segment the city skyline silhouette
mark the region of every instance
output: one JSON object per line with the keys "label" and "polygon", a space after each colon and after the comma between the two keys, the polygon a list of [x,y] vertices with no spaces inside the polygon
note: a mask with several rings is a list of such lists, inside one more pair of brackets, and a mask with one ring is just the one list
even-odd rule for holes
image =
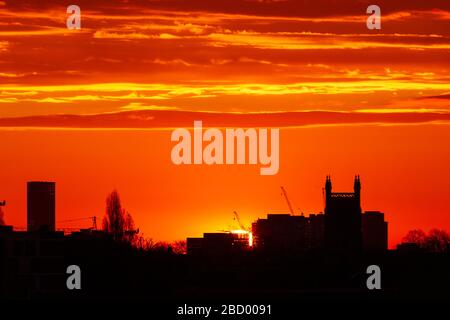
{"label": "city skyline silhouette", "polygon": [[[444,231],[430,233],[427,243],[418,242],[419,233],[410,233],[405,241],[394,250],[387,250],[387,225],[383,213],[376,211],[363,211],[360,201],[362,185],[360,175],[355,175],[353,192],[333,192],[331,176],[327,175],[325,182],[325,212],[308,216],[294,214],[271,214],[254,222],[251,231],[253,242],[249,239],[250,233],[226,232],[204,233],[203,238],[187,238],[185,251],[179,251],[175,244],[163,245],[153,244],[141,236],[131,217],[122,206],[118,192],[114,191],[108,196],[102,228],[93,227],[70,231],[57,231],[55,224],[55,206],[58,190],[54,182],[27,182],[28,227],[26,231],[18,231],[7,225],[0,226],[0,296],[17,299],[52,298],[56,297],[72,299],[123,298],[132,290],[135,298],[170,300],[174,298],[185,299],[193,293],[204,299],[210,290],[215,290],[221,296],[232,291],[235,297],[244,297],[248,290],[274,300],[280,289],[289,300],[300,295],[313,300],[331,297],[329,291],[333,290],[342,297],[353,298],[357,295],[368,298],[370,289],[365,282],[365,267],[374,266],[383,270],[383,288],[379,296],[386,300],[407,298],[431,289],[436,291],[429,298],[447,298],[450,293],[450,284],[442,280],[448,272],[450,243],[450,235]],[[73,292],[65,287],[68,265],[83,271],[83,291],[78,284],[78,291]],[[118,282],[108,283],[113,274]],[[241,225],[240,217],[235,211],[236,218]],[[414,276],[415,281],[411,282],[409,277]],[[405,273],[404,266],[411,268]],[[427,272],[434,269],[432,276]]]}

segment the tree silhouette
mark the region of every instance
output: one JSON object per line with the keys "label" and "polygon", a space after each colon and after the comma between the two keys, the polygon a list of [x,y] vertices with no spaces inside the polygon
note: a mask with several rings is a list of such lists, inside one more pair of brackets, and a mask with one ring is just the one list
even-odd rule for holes
{"label": "tree silhouette", "polygon": [[419,247],[423,247],[425,244],[426,239],[426,235],[424,231],[420,229],[413,229],[415,230],[410,230],[407,234],[402,240],[404,242],[417,244]]}
{"label": "tree silhouette", "polygon": [[425,245],[426,250],[431,252],[440,253],[447,252],[450,248],[450,234],[443,230],[435,229],[431,229],[433,230],[430,230],[426,238]]}
{"label": "tree silhouette", "polygon": [[429,252],[440,253],[447,252],[450,248],[450,234],[444,230],[436,229],[432,229],[426,235],[425,232],[419,229],[415,229],[408,232],[406,236],[403,238],[403,242],[409,243],[413,243],[424,250]]}
{"label": "tree silhouette", "polygon": [[124,213],[124,231],[130,231],[135,230],[135,226],[134,221],[130,213],[128,212],[127,211],[125,215]]}
{"label": "tree silhouette", "polygon": [[130,213],[126,212],[124,208],[122,208],[121,202],[119,194],[117,190],[113,190],[107,197],[106,202],[106,212],[104,217],[102,223],[103,230],[107,232],[113,234],[114,239],[120,239],[127,240],[131,241],[136,232],[134,229],[135,227],[133,219]]}
{"label": "tree silhouette", "polygon": [[178,254],[185,254],[187,250],[186,240],[179,240],[177,241],[176,241],[171,244],[173,251],[173,253]]}

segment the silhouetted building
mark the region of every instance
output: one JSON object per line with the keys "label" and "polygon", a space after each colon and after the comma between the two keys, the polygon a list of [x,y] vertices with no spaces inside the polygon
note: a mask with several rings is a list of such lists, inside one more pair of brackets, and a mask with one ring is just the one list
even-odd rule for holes
{"label": "silhouetted building", "polygon": [[0,230],[0,297],[5,296],[11,298],[19,298],[50,295],[53,294],[58,295],[62,293],[66,290],[65,283],[66,276],[64,259],[66,254],[64,247],[64,232],[27,232],[23,231],[17,232],[10,226],[2,226]]}
{"label": "silhouetted building", "polygon": [[[88,230],[83,230],[66,235],[62,232],[29,231],[14,231],[12,226],[0,226],[0,299],[5,297],[11,299],[61,297],[68,293],[66,284],[67,276],[66,270],[68,265],[89,265],[91,271],[110,257],[114,257],[123,253],[123,246],[118,242],[114,241],[112,235],[102,231]],[[95,282],[104,285],[100,280],[106,278],[109,282],[111,275],[100,267]],[[118,258],[114,263],[110,263],[109,266],[121,263]]]}
{"label": "silhouetted building", "polygon": [[188,254],[217,255],[225,255],[230,254],[233,252],[239,252],[248,249],[249,245],[249,234],[231,233],[204,233],[203,238],[187,238],[186,245]]}
{"label": "silhouetted building", "polygon": [[233,235],[229,233],[204,233],[202,247],[203,252],[209,254],[226,254],[231,253],[232,248],[233,244]]}
{"label": "silhouetted building", "polygon": [[310,249],[317,249],[322,247],[323,239],[323,214],[314,215],[314,213],[308,217],[302,216],[298,216],[287,214],[269,214],[266,219],[258,219],[252,226],[253,241],[255,248],[273,252],[285,252],[302,251]]}
{"label": "silhouetted building", "polygon": [[332,192],[332,185],[330,176],[327,176],[325,186],[325,198],[326,202],[325,211],[325,243],[326,247],[330,252],[350,254],[361,253],[362,249],[361,207],[360,204],[360,194],[361,186],[359,176],[356,176],[354,182],[354,192]]}
{"label": "silhouetted building", "polygon": [[363,249],[365,253],[382,253],[388,250],[388,225],[384,218],[384,213],[377,211],[367,211],[362,214],[362,225],[363,245]]}
{"label": "silhouetted building", "polygon": [[324,243],[324,214],[320,213],[321,214],[313,214],[309,215],[308,219],[309,219],[308,229],[309,231],[308,238],[310,241],[310,249],[323,249]]}
{"label": "silhouetted building", "polygon": [[202,246],[203,242],[203,238],[198,238],[188,237],[186,240],[186,253],[189,255],[197,255],[201,254]]}
{"label": "silhouetted building", "polygon": [[27,227],[28,231],[46,230],[47,231],[55,231],[55,182],[27,182]]}

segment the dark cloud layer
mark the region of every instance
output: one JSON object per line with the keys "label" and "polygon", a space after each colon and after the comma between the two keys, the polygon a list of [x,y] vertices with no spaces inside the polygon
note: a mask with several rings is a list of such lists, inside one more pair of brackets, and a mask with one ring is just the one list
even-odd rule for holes
{"label": "dark cloud layer", "polygon": [[439,121],[450,121],[450,114],[434,112],[420,113],[415,112],[385,113],[339,112],[318,111],[247,114],[215,113],[157,110],[144,110],[140,111],[134,111],[92,115],[56,115],[9,118],[0,118],[0,127],[43,127],[74,128],[160,128],[183,127],[192,127],[194,120],[203,120],[204,126],[217,127],[281,127],[323,125],[354,124],[369,123],[404,124],[425,123]]}
{"label": "dark cloud layer", "polygon": [[[348,15],[359,15],[364,14],[366,9],[374,1],[364,0],[308,0],[304,1],[292,0],[277,1],[245,0],[137,0],[130,1],[126,0],[78,0],[77,4],[83,8],[94,9],[113,14],[122,14],[127,10],[137,12],[143,9],[163,9],[167,10],[188,11],[216,12],[238,14],[254,14],[270,16],[319,17],[324,17]],[[383,8],[385,14],[402,11],[431,10],[439,9],[444,10],[450,10],[450,1],[434,0],[423,1],[419,0],[380,0],[375,3]],[[7,8],[18,10],[23,9],[48,8],[63,6],[67,6],[67,2],[59,0],[38,1],[28,0],[6,0]]]}

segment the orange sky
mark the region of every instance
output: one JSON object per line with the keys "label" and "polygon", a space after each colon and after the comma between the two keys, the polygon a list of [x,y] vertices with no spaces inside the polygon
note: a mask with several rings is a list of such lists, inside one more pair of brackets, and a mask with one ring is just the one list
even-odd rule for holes
{"label": "orange sky", "polygon": [[[411,228],[450,227],[449,209],[450,153],[449,141],[450,93],[450,3],[443,1],[377,1],[382,11],[382,30],[368,30],[365,23],[368,1],[259,1],[253,0],[217,1],[197,0],[125,1],[103,0],[75,1],[81,8],[82,30],[66,30],[66,2],[53,0],[44,2],[16,0],[0,2],[0,145],[0,197],[7,200],[6,221],[18,226],[25,225],[25,185],[28,180],[53,180],[57,182],[58,220],[103,214],[105,196],[114,188],[118,188],[124,203],[145,235],[156,239],[173,240],[225,228],[232,223],[232,212],[236,209],[247,223],[268,213],[288,211],[278,186],[285,186],[295,206],[308,213],[323,211],[321,190],[325,174],[331,174],[337,190],[351,190],[353,174],[360,173],[363,185],[363,209],[384,211],[390,223],[390,245],[396,243]],[[193,117],[212,126],[265,126],[293,127],[281,130],[280,173],[273,177],[260,177],[258,167],[175,167],[170,160],[170,127],[188,125]]]}

